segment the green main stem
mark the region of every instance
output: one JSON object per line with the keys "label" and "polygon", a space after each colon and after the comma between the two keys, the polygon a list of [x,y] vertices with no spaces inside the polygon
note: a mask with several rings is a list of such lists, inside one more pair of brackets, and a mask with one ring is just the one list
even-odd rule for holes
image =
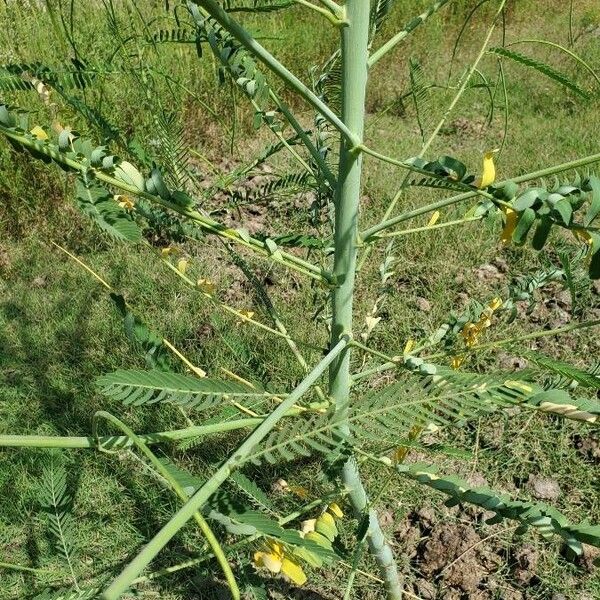
{"label": "green main stem", "polygon": [[[348,0],[346,4],[346,15],[347,25],[342,31],[342,121],[353,136],[342,137],[335,203],[334,264],[334,277],[339,285],[334,290],[332,296],[333,319],[332,326],[332,346],[345,334],[352,335],[353,302],[358,244],[358,215],[361,185],[362,151],[355,145],[351,145],[348,139],[362,140],[364,127],[364,114],[367,77],[369,26],[369,0]],[[390,599],[395,600],[402,597],[401,585],[392,552],[383,535],[375,511],[369,508],[367,495],[361,482],[356,461],[350,458],[342,468],[342,479],[356,515],[360,519],[368,512],[369,526],[367,537],[369,547],[379,566]],[[347,417],[351,382],[350,369],[350,347],[348,347],[330,364],[330,394],[342,416]],[[350,433],[347,425],[344,433]]]}

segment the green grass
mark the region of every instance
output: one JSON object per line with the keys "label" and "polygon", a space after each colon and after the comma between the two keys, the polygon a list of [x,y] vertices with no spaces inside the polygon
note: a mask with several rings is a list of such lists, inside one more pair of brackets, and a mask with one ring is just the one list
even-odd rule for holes
{"label": "green grass", "polygon": [[[302,374],[281,340],[268,338],[220,312],[186,288],[160,262],[157,251],[108,243],[71,205],[72,186],[57,169],[44,168],[0,145],[0,433],[88,435],[95,410],[111,410],[138,432],[186,425],[182,414],[171,408],[126,409],[101,397],[92,386],[96,376],[121,367],[145,367],[140,350],[125,337],[122,323],[103,287],[49,242],[55,241],[85,261],[125,297],[150,327],[175,344],[190,360],[217,377],[223,368],[278,389],[290,389]],[[399,238],[393,253],[399,258],[379,326],[372,335],[370,345],[390,354],[400,353],[407,339],[433,331],[464,294],[483,302],[503,291],[513,273],[538,267],[541,259],[531,251],[499,247],[498,224],[474,225]],[[66,454],[80,549],[75,572],[83,583],[114,572],[175,512],[177,503],[130,453],[121,457],[78,451]],[[582,428],[550,418],[521,413],[504,417],[499,443],[496,418],[449,433],[443,440],[472,453],[468,462],[440,458],[445,472],[481,473],[493,487],[528,497],[523,484],[531,473],[551,476],[563,490],[556,505],[575,521],[600,522],[597,466],[585,461],[572,444],[572,436]],[[510,103],[510,131],[498,163],[499,179],[598,151],[596,135],[600,122],[597,98],[584,105],[551,83],[515,65],[507,68]],[[225,169],[271,139],[262,131],[254,138],[249,111],[240,96],[233,106],[228,88],[218,88],[209,51],[199,60],[193,49],[168,44],[157,53],[148,47],[148,62],[189,86],[194,96],[176,90],[172,95],[158,76],[155,92],[184,124],[187,144],[204,156],[197,168],[209,174],[207,163]],[[52,546],[46,517],[40,510],[38,496],[43,451],[0,449],[0,561],[49,570],[36,575],[0,570],[0,600],[29,598],[55,582],[68,584],[65,566]],[[460,1],[435,18],[374,70],[368,105],[367,144],[396,158],[417,154],[421,142],[409,100],[401,108],[395,100],[408,88],[408,56],[419,58],[430,81],[445,84],[453,41],[472,3]],[[336,43],[331,30],[298,7],[289,11],[245,19],[293,71],[306,78],[309,67],[324,60]],[[56,66],[67,53],[44,12],[27,12],[17,1],[0,7],[0,63],[43,61]],[[479,128],[488,109],[484,90],[469,90],[429,154],[444,152],[458,157],[478,171],[481,151],[500,145],[504,114],[498,109],[490,127]],[[104,77],[84,94],[129,138],[135,137],[155,149],[156,125],[142,109],[149,100],[133,78],[116,74]],[[269,277],[268,291],[294,337],[323,346],[326,332],[310,323],[314,290],[297,277],[251,257],[246,258],[262,277]],[[527,588],[525,598],[544,599],[559,591],[571,599],[600,595],[600,574],[588,573],[561,557],[559,545],[525,534],[542,555],[537,568],[538,584]],[[268,323],[241,271],[230,263],[226,250],[206,240],[182,245],[191,260],[191,277],[209,277],[217,282],[218,295],[239,309],[249,308]],[[508,23],[510,40],[541,36],[566,44],[565,11],[545,9],[542,16],[530,2],[511,2]],[[378,221],[404,174],[394,167],[366,158],[363,227]],[[74,13],[80,54],[106,60],[114,45],[101,12],[81,6]],[[141,597],[173,599],[215,597],[202,568],[143,585]],[[439,505],[439,496],[402,481],[393,481],[378,501],[383,511],[391,511],[397,523],[416,506]],[[209,472],[215,459],[225,458],[240,437],[232,434],[185,451],[175,446],[164,450],[201,477]],[[580,364],[591,364],[600,349],[597,335],[582,332],[566,339],[546,340],[539,346],[546,353]],[[295,471],[293,482],[281,466],[249,471],[266,491],[280,476],[318,496],[326,487],[310,461]],[[306,225],[307,201],[299,208],[285,202],[262,218],[265,231],[297,231]],[[360,328],[375,299],[382,244],[358,285],[356,323]],[[199,535],[190,526],[158,557],[153,569],[175,563],[202,549]],[[492,7],[488,7],[468,27],[452,71],[456,75],[477,50]],[[349,572],[342,567],[312,573],[309,586],[327,598],[337,597]],[[42,105],[33,93],[20,92],[7,98],[38,113],[41,124],[52,120],[52,109]],[[487,336],[500,338],[538,329],[546,324],[526,319],[493,328]],[[384,39],[424,6],[423,2],[400,3],[385,30]],[[506,259],[509,274],[492,281],[478,279],[474,269],[499,257]],[[595,67],[600,68],[600,44],[588,33],[577,42],[576,50]],[[599,25],[598,8],[589,0],[576,7],[575,26]],[[356,598],[382,598],[377,584],[359,574],[355,589]],[[401,201],[401,210],[420,205],[439,195],[421,187]],[[86,131],[83,119],[57,98],[59,120]],[[453,91],[433,90],[431,124],[441,115]],[[470,516],[435,508],[439,522],[459,523]],[[382,476],[375,467],[365,467],[366,485],[377,491]],[[566,70],[573,67],[566,58],[540,51],[535,54]],[[599,313],[598,295],[591,295],[580,320]],[[296,503],[290,496],[275,497],[282,515]],[[416,305],[417,296],[431,301],[432,311],[423,314]],[[506,586],[519,587],[509,569],[502,571]],[[292,103],[306,123],[312,118],[304,105]],[[492,364],[494,353],[478,356],[476,366]],[[517,548],[523,543],[508,532],[501,539]],[[234,152],[230,154],[231,114],[235,113]],[[476,524],[485,536],[504,527]],[[207,108],[221,116],[228,126],[214,123]],[[482,69],[493,74],[494,58],[487,57]],[[320,357],[317,351],[305,353],[310,365]],[[277,167],[289,168],[289,159],[280,157]],[[206,209],[222,210],[216,201]],[[425,225],[423,218],[406,226]],[[360,567],[369,571],[368,557]],[[369,384],[382,385],[386,376]],[[146,13],[151,3],[139,3]]]}

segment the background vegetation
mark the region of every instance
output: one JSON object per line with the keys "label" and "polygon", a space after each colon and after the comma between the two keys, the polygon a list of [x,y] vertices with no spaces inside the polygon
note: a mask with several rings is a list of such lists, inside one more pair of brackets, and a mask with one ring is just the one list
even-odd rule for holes
{"label": "background vegetation", "polygon": [[[127,298],[144,320],[210,374],[226,368],[250,380],[260,380],[276,387],[300,379],[301,370],[287,359],[283,342],[267,340],[186,290],[151,249],[110,244],[72,205],[72,186],[58,170],[44,169],[0,143],[0,431],[60,435],[87,435],[94,410],[116,410],[138,432],[186,425],[175,408],[128,409],[99,397],[90,382],[99,374],[121,367],[144,367],[143,352],[124,334],[123,323],[102,286],[52,243],[56,242],[81,258]],[[588,556],[575,563],[560,555],[559,543],[549,544],[530,534],[516,538],[513,527],[485,525],[478,511],[434,508],[418,489],[402,481],[390,484],[379,500],[385,522],[414,582],[414,593],[421,598],[550,598],[554,593],[581,600],[600,596],[600,575]],[[541,257],[526,249],[500,248],[497,223],[401,237],[393,253],[398,257],[382,316],[389,326],[375,330],[372,341],[382,352],[398,353],[408,338],[434,330],[454,308],[502,293],[511,282],[512,265],[525,261],[531,273],[558,261],[556,256]],[[600,521],[600,497],[598,485],[599,439],[560,419],[511,411],[440,438],[468,455],[467,465],[446,457],[441,464],[467,477],[522,496],[550,500],[574,520]],[[65,65],[65,56],[91,56],[111,67],[92,88],[70,92],[80,94],[129,140],[137,140],[160,155],[161,132],[152,114],[143,110],[151,101],[135,76],[123,72],[124,57],[115,54],[114,32],[100,3],[75,4],[73,19],[77,47],[72,49],[44,4],[5,1],[0,7],[0,64],[43,62],[55,66]],[[169,517],[176,502],[149,480],[143,466],[130,455],[121,460],[82,452],[67,455],[79,558],[73,568],[80,583],[125,559]],[[182,132],[202,186],[208,186],[266,141],[268,133],[252,131],[252,114],[234,89],[222,90],[209,52],[199,59],[193,45],[175,42],[147,46],[144,57],[155,73],[153,90]],[[597,151],[600,114],[597,98],[584,102],[544,79],[533,78],[516,65],[509,68],[510,129],[497,162],[500,179]],[[40,509],[41,451],[0,449],[0,562],[34,565],[42,570],[34,580],[28,573],[0,570],[0,599],[32,597],[64,573],[62,558],[48,533],[48,515]],[[392,156],[413,156],[420,139],[410,99],[403,96],[410,87],[406,46],[381,68],[368,100],[367,143]],[[296,73],[303,75],[329,55],[336,42],[325,24],[299,7],[246,20],[258,37]],[[458,155],[477,171],[481,152],[502,143],[505,115],[498,109],[487,123],[488,93],[482,88],[469,90],[432,150]],[[474,2],[456,1],[415,34],[409,52],[422,63],[426,80],[442,87],[448,83],[453,42]],[[489,332],[495,339],[600,316],[600,287],[581,289],[578,301],[549,283],[527,317]],[[204,208],[232,223],[247,221],[252,232],[293,231],[310,211],[311,196],[291,193],[286,200],[236,206],[225,193],[209,200]],[[190,272],[215,281],[218,296],[237,308],[261,312],[260,303],[247,304],[253,288],[241,270],[225,264],[225,248],[182,241],[180,250],[190,257]],[[298,337],[323,345],[310,321],[314,289],[300,290],[294,275],[251,260],[287,322],[294,323]],[[569,34],[563,2],[510,1],[507,19],[511,38],[543,37],[565,44]],[[363,227],[377,221],[400,183],[398,171],[366,157]],[[217,597],[219,586],[199,569],[144,584],[139,596],[172,599]],[[594,0],[580,0],[574,10],[575,48],[593,67],[600,68],[600,8]],[[600,340],[592,330],[565,338],[545,338],[533,344],[546,354],[588,366],[598,359]],[[334,598],[348,571],[341,565],[325,577],[314,577],[302,593],[280,586],[279,597]],[[278,511],[292,504],[295,493],[318,497],[323,489],[309,461],[288,490],[275,493]],[[493,7],[483,8],[470,22],[458,46],[459,66],[476,52]],[[175,28],[160,2],[118,3],[117,17],[127,21],[133,11],[157,15],[150,35]],[[196,473],[204,472],[207,455],[226,457],[239,437],[223,436],[210,448],[187,449],[185,459]],[[357,323],[370,313],[378,277],[377,260],[358,292]],[[498,362],[504,369],[523,366],[517,351],[479,353],[477,367]],[[386,26],[391,33],[425,6],[423,1],[400,2]],[[188,530],[158,558],[165,565],[182,560],[195,534]],[[53,111],[33,92],[13,92],[19,104],[47,120]],[[85,131],[85,122],[69,103],[52,93],[64,123]],[[264,490],[278,489],[279,472],[265,468],[253,474]],[[358,574],[357,597],[379,598],[377,582]],[[441,111],[453,93],[441,87],[430,90],[434,109]],[[535,54],[559,67],[568,59],[542,47]],[[414,205],[425,204],[434,194],[426,190],[410,197]],[[251,178],[247,186],[264,185],[268,172]]]}

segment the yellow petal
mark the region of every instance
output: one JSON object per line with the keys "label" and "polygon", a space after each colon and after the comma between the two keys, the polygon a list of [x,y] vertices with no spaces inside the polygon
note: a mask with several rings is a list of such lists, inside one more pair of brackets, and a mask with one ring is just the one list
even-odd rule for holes
{"label": "yellow petal", "polygon": [[271,551],[271,553],[279,557],[280,558],[282,558],[284,554],[284,548],[282,544],[275,540],[271,539],[268,541],[268,545]]}
{"label": "yellow petal", "polygon": [[403,354],[409,354],[412,350],[414,348],[415,344],[414,340],[410,337],[407,341],[403,351]]}
{"label": "yellow petal", "polygon": [[501,298],[497,297],[496,297],[492,299],[492,300],[488,305],[488,307],[492,310],[490,311],[495,311],[499,309],[502,306],[503,302]]}
{"label": "yellow petal", "polygon": [[116,195],[115,194],[114,199],[118,203],[120,207],[125,209],[127,210],[131,210],[133,209],[135,205],[133,201],[129,196],[125,195]]}
{"label": "yellow petal", "polygon": [[287,557],[284,557],[281,563],[281,572],[285,577],[298,586],[302,586],[307,580],[307,578],[302,568],[299,564]]}
{"label": "yellow petal", "polygon": [[406,447],[399,447],[395,450],[393,458],[395,462],[398,463],[402,463],[406,457],[409,449]]}
{"label": "yellow petal", "polygon": [[476,187],[480,189],[486,188],[494,182],[496,177],[496,173],[494,161],[494,155],[498,150],[492,150],[494,151],[489,151],[484,154],[482,168],[482,174],[475,182]]}
{"label": "yellow petal", "polygon": [[33,135],[39,140],[41,141],[48,140],[49,138],[48,134],[40,126],[36,126],[29,132]]}
{"label": "yellow petal", "polygon": [[177,264],[177,269],[180,273],[185,274],[188,264],[188,260],[184,259],[180,259]]}
{"label": "yellow petal", "polygon": [[204,293],[211,296],[215,294],[216,285],[211,281],[207,279],[201,278],[198,279],[196,284],[199,289]]}
{"label": "yellow petal", "polygon": [[328,510],[334,517],[339,519],[343,518],[344,514],[343,512],[337,503],[330,503],[328,506]]}
{"label": "yellow petal", "polygon": [[588,231],[581,229],[574,229],[572,231],[576,239],[583,242],[589,246],[593,246],[593,239],[591,235]]}
{"label": "yellow petal", "polygon": [[309,533],[314,531],[315,529],[316,519],[308,519],[310,520],[306,520],[301,523],[301,534],[304,536]]}
{"label": "yellow petal", "polygon": [[518,220],[518,216],[516,212],[512,209],[507,207],[502,207],[505,217],[505,224],[502,233],[501,238],[502,244],[507,244],[511,242],[512,236],[517,224]]}
{"label": "yellow petal", "polygon": [[276,555],[271,553],[263,552],[255,552],[253,558],[254,565],[258,567],[263,567],[274,573],[280,573],[282,566],[282,562],[280,558]]}
{"label": "yellow petal", "polygon": [[177,249],[173,247],[165,247],[161,249],[161,256],[164,258],[177,253]]}
{"label": "yellow petal", "polygon": [[462,365],[464,361],[464,357],[460,356],[454,356],[452,359],[451,363],[451,367],[455,370],[457,370]]}
{"label": "yellow petal", "polygon": [[427,227],[431,227],[437,223],[440,217],[440,212],[438,211],[434,211],[429,220],[427,224]]}
{"label": "yellow petal", "polygon": [[288,487],[289,491],[290,491],[299,497],[303,499],[305,499],[309,497],[310,496],[310,492],[305,488],[301,486],[291,485]]}

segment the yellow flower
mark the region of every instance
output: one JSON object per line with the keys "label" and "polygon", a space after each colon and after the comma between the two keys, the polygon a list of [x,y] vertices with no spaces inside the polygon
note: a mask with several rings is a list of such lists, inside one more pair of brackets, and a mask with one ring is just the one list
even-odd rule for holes
{"label": "yellow flower", "polygon": [[284,554],[283,546],[277,542],[269,539],[265,551],[258,551],[254,553],[253,560],[255,566],[267,568],[271,572],[276,574],[281,571],[282,562]]}
{"label": "yellow flower", "polygon": [[293,583],[298,586],[302,586],[307,581],[307,577],[302,568],[296,561],[288,557],[284,557],[281,564],[281,572],[286,579],[288,579]]}
{"label": "yellow flower", "polygon": [[475,186],[480,189],[486,188],[494,182],[496,177],[496,172],[494,162],[494,156],[499,150],[493,150],[485,153],[483,157],[482,172],[481,176],[476,179],[474,183]]}
{"label": "yellow flower", "polygon": [[462,364],[463,364],[464,360],[464,356],[461,356],[457,355],[452,358],[451,363],[451,367],[455,370],[459,369]]}
{"label": "yellow flower", "polygon": [[302,567],[292,558],[286,555],[284,547],[279,543],[273,540],[269,540],[265,551],[258,551],[254,553],[253,560],[256,567],[261,568],[265,568],[275,574],[281,573],[284,577],[299,586],[303,585],[307,579]]}
{"label": "yellow flower", "polygon": [[591,248],[593,245],[593,239],[590,233],[583,229],[573,229],[572,231],[576,239],[585,243]]}
{"label": "yellow flower", "polygon": [[496,297],[492,299],[488,305],[488,308],[493,312],[497,310],[502,306],[503,302],[500,298]]}
{"label": "yellow flower", "polygon": [[125,195],[115,195],[114,197],[115,201],[117,201],[120,207],[126,210],[131,210],[133,209],[135,205],[133,201],[129,196]]}
{"label": "yellow flower", "polygon": [[440,217],[440,212],[438,211],[434,211],[431,216],[427,224],[427,227],[431,227],[435,225],[438,221]]}
{"label": "yellow flower", "polygon": [[410,338],[407,341],[403,351],[404,356],[405,355],[410,354],[415,345],[414,339]]}
{"label": "yellow flower", "polygon": [[177,269],[181,274],[185,274],[188,264],[188,260],[184,259],[180,259],[177,264]]}
{"label": "yellow flower", "polygon": [[[495,296],[483,310],[477,322],[469,322],[465,324],[460,333],[463,338],[465,345],[470,348],[476,345],[479,337],[483,331],[491,326],[492,322],[493,313],[501,307],[503,303],[502,299]],[[456,369],[462,364],[464,358],[456,356],[452,359],[451,366]]]}
{"label": "yellow flower", "polygon": [[502,210],[505,216],[505,224],[502,233],[501,238],[502,244],[507,244],[511,242],[512,236],[517,224],[518,220],[518,215],[512,208],[502,206]]}
{"label": "yellow flower", "polygon": [[306,520],[301,523],[301,529],[300,533],[303,538],[306,534],[315,531],[316,519],[308,519],[310,520]]}
{"label": "yellow flower", "polygon": [[463,328],[461,332],[461,336],[462,336],[466,346],[471,347],[475,345],[477,341],[479,335],[482,329],[476,324],[469,322]]}
{"label": "yellow flower", "polygon": [[343,518],[344,514],[343,512],[337,503],[330,503],[327,508],[327,510],[331,513],[334,518],[338,518],[339,519]]}
{"label": "yellow flower", "polygon": [[196,285],[200,291],[210,296],[214,295],[216,289],[216,285],[208,279],[202,278],[197,280]]}
{"label": "yellow flower", "polygon": [[161,249],[161,257],[166,258],[177,253],[177,249],[173,247],[165,247]]}
{"label": "yellow flower", "polygon": [[255,313],[254,312],[247,309],[243,309],[238,312],[239,316],[243,318],[241,322],[252,319]]}
{"label": "yellow flower", "polygon": [[42,141],[50,139],[49,138],[49,137],[45,130],[41,128],[42,127],[36,125],[36,126],[31,129],[30,133],[35,136],[38,140]]}

